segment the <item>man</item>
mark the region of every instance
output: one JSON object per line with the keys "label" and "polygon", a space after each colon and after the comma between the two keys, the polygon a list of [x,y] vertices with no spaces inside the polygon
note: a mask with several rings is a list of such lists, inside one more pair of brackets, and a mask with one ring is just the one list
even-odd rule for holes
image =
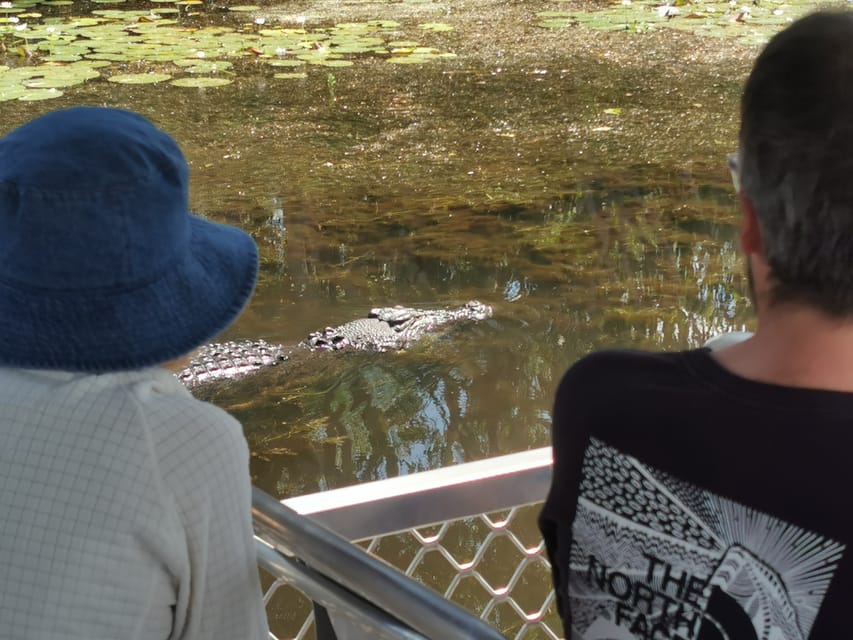
{"label": "man", "polygon": [[600,352],[583,359],[567,372],[557,392],[553,420],[554,478],[540,521],[553,567],[559,609],[568,637],[589,639],[814,640],[848,638],[853,597],[853,463],[853,43],[853,13],[824,11],[798,21],[776,36],[759,56],[743,93],[739,164],[743,218],[741,242],[748,266],[758,328],[753,337],[713,352],[707,349],[678,353]]}

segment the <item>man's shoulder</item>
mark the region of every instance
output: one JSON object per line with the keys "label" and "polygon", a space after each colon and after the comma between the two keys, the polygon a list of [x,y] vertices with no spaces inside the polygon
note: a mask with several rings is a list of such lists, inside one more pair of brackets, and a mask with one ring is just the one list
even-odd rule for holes
{"label": "man's shoulder", "polygon": [[578,360],[565,374],[560,385],[560,392],[581,390],[591,392],[601,391],[609,393],[628,384],[659,386],[667,381],[681,381],[689,370],[685,364],[689,352],[651,352],[647,351],[610,349],[594,352]]}

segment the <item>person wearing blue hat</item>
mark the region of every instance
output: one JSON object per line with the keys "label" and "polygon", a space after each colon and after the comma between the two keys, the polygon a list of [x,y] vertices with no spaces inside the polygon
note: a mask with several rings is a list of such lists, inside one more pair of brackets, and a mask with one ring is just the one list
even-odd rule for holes
{"label": "person wearing blue hat", "polygon": [[40,117],[0,137],[0,569],[0,628],[4,637],[23,639],[259,639],[268,637],[252,535],[247,445],[238,422],[220,409],[194,399],[165,365],[189,353],[231,324],[250,299],[257,278],[258,258],[255,242],[243,232],[188,213],[188,165],[175,140],[138,114],[113,108],[74,107]]}

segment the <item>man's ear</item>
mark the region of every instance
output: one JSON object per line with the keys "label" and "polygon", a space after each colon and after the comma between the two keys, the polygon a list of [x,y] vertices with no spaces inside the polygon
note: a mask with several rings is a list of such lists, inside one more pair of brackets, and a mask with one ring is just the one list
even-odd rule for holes
{"label": "man's ear", "polygon": [[743,211],[743,215],[740,238],[741,248],[744,254],[748,255],[756,253],[762,253],[763,246],[760,226],[752,202],[740,191],[739,196]]}

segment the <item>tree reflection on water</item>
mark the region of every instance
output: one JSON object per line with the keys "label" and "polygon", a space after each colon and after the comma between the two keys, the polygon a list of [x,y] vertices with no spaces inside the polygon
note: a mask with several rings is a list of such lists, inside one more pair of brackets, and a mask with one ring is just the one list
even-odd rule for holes
{"label": "tree reflection on water", "polygon": [[[261,279],[251,306],[224,338],[259,338],[293,345],[310,332],[363,316],[371,307],[398,304],[441,307],[478,299],[496,307],[493,320],[459,327],[401,353],[301,354],[279,368],[199,393],[225,406],[243,422],[253,452],[252,471],[262,489],[287,496],[547,445],[552,394],[565,368],[592,349],[606,347],[671,349],[697,346],[716,332],[742,328],[750,313],[735,244],[737,213],[724,158],[736,143],[737,98],[755,48],[669,30],[643,34],[605,33],[580,27],[545,29],[538,15],[549,3],[488,0],[346,3],[317,0],[290,7],[264,3],[251,19],[204,5],[176,17],[179,28],[221,23],[238,32],[292,25],[300,15],[312,32],[333,29],[336,23],[383,19],[388,42],[412,38],[458,56],[421,65],[387,64],[382,54],[352,54],[353,67],[332,68],[307,64],[305,79],[276,79],[275,68],[246,50],[232,56],[234,84],[212,89],[119,85],[94,78],[47,103],[3,102],[3,131],[48,110],[80,103],[128,107],[144,114],[177,137],[192,166],[191,209],[213,219],[239,225],[254,235],[262,252]],[[91,11],[97,3],[50,8],[62,16]],[[145,73],[165,63],[139,61],[114,64]],[[4,66],[40,65],[38,59],[14,58],[9,48]],[[442,21],[454,30],[430,33],[418,25]],[[124,5],[141,10],[157,4],[134,0]]]}

